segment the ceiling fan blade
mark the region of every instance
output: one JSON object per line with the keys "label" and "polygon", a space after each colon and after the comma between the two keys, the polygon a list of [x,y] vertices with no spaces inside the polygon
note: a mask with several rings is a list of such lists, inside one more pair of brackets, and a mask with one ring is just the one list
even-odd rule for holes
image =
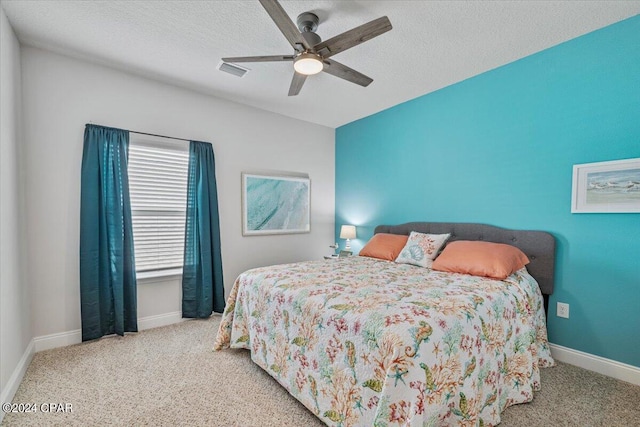
{"label": "ceiling fan blade", "polygon": [[352,29],[318,44],[313,47],[323,58],[327,58],[355,46],[393,29],[388,17],[384,16]]}
{"label": "ceiling fan blade", "polygon": [[240,62],[265,62],[288,61],[293,61],[294,57],[293,55],[274,55],[270,56],[260,56],[238,57],[232,57],[222,58],[222,61],[227,62],[233,63]]}
{"label": "ceiling fan blade", "polygon": [[[261,0],[259,1],[280,30],[287,39],[294,49],[298,51],[311,48],[311,47],[301,34],[297,27],[277,0]],[[302,45],[304,49],[300,49]]]}
{"label": "ceiling fan blade", "polygon": [[294,72],[288,95],[289,96],[293,96],[298,95],[303,85],[306,80],[307,76],[303,74],[296,72]]}
{"label": "ceiling fan blade", "polygon": [[364,87],[368,86],[374,80],[369,77],[361,73],[334,60],[326,60],[325,58],[323,71],[335,76],[346,80]]}

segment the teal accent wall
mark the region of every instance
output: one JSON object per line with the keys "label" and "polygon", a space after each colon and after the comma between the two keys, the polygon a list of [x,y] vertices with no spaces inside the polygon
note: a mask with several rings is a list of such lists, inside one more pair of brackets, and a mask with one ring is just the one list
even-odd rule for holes
{"label": "teal accent wall", "polygon": [[[640,15],[338,128],[336,132],[336,239],[342,224],[357,224],[358,239],[351,244],[357,252],[371,236],[376,225],[420,221],[477,222],[509,228],[547,230],[557,238],[556,288],[550,303],[548,327],[550,342],[640,367],[640,214],[571,214],[572,166],[576,164],[640,157]],[[556,301],[570,303],[570,319],[556,318]]]}

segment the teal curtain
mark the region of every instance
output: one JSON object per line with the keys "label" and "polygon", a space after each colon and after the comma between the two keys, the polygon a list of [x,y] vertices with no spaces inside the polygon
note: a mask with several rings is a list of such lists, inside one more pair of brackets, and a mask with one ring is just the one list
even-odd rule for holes
{"label": "teal curtain", "polygon": [[80,271],[82,341],[95,339],[108,334],[120,334],[137,331],[136,282],[132,225],[127,166],[128,160],[129,131],[87,124],[85,128],[81,178]]}
{"label": "teal curtain", "polygon": [[220,238],[218,206],[213,148],[209,143],[190,141],[189,160],[184,261],[182,283],[183,298],[182,303],[182,316],[186,318],[208,318],[213,311],[221,313],[224,308],[224,293]]}

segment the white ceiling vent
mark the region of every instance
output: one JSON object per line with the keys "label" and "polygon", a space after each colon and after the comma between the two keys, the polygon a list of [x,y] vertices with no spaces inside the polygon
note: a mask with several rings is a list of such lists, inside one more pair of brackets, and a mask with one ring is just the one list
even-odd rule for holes
{"label": "white ceiling vent", "polygon": [[238,77],[242,77],[250,70],[248,69],[234,64],[223,62],[218,67],[219,70],[233,75]]}

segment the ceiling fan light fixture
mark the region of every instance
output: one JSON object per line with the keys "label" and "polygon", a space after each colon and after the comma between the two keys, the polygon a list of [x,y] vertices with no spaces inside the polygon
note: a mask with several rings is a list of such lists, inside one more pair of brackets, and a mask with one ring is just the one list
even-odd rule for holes
{"label": "ceiling fan light fixture", "polygon": [[297,28],[278,0],[260,0],[261,4],[293,49],[292,54],[284,55],[266,55],[242,57],[226,57],[221,59],[226,63],[261,62],[293,62],[295,72],[291,81],[288,96],[298,95],[308,76],[324,72],[363,87],[367,86],[374,80],[369,77],[357,71],[329,58],[334,55],[349,49],[391,30],[392,26],[388,17],[384,16],[346,31],[323,42],[320,36],[315,32],[319,23],[319,17],[312,12],[302,12],[297,19]]}
{"label": "ceiling fan light fixture", "polygon": [[318,73],[322,71],[324,66],[320,56],[314,53],[306,52],[297,56],[294,62],[294,67],[295,71],[301,74],[306,75],[313,75]]}

